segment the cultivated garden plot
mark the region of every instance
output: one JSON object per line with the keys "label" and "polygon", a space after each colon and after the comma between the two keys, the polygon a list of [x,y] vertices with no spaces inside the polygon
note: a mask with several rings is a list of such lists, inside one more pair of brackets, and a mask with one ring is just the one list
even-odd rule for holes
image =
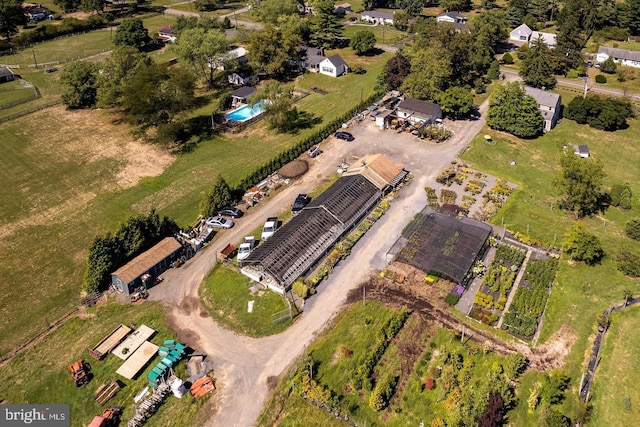
{"label": "cultivated garden plot", "polygon": [[519,270],[525,258],[525,251],[506,244],[499,244],[496,248],[496,252],[492,262],[486,271],[482,280],[482,288],[476,294],[470,316],[487,324],[492,325],[496,323],[505,307],[509,293],[514,283]]}
{"label": "cultivated garden plot", "polygon": [[508,312],[505,315],[502,328],[515,334],[530,338],[534,335],[536,331],[551,291],[551,287],[558,267],[559,261],[553,257],[546,259],[532,259],[527,263],[525,273],[520,283]]}
{"label": "cultivated garden plot", "polygon": [[498,210],[505,202],[516,186],[502,179],[497,178],[472,169],[463,164],[453,164],[437,175],[435,187],[424,187],[427,195],[428,204],[434,207],[446,205],[446,207],[457,206],[457,211],[475,219],[486,221],[495,216]]}

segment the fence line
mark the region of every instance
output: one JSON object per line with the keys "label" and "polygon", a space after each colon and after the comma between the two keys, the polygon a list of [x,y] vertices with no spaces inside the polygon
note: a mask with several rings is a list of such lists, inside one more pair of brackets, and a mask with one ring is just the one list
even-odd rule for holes
{"label": "fence line", "polygon": [[47,103],[34,107],[28,109],[5,117],[0,117],[0,124],[32,113],[41,110],[57,105],[61,104],[63,102],[59,99],[57,100],[51,101]]}
{"label": "fence line", "polygon": [[[49,323],[47,319],[45,318],[48,327],[21,345],[13,349],[6,355],[0,355],[0,366],[3,366],[7,362],[28,348],[37,341],[56,329],[80,310],[80,306],[68,312],[52,323]],[[81,306],[88,307],[95,304],[104,294],[96,292],[96,293],[82,299]]]}
{"label": "fence line", "polygon": [[[604,338],[609,326],[605,326],[601,331],[599,328],[594,342],[587,370],[584,374],[581,383],[579,391],[579,397],[581,401],[586,402],[588,401],[591,387],[595,378],[595,374],[599,359],[599,355],[601,347],[604,342]],[[611,313],[622,310],[628,307],[635,305],[640,304],[640,297],[632,299],[626,300],[617,305],[613,305],[601,314],[608,319]]]}

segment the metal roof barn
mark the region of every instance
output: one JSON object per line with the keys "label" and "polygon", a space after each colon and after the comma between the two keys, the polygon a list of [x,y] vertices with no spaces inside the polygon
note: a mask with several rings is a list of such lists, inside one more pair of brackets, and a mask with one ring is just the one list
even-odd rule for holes
{"label": "metal roof barn", "polygon": [[166,270],[172,261],[176,259],[182,249],[182,245],[173,237],[166,237],[161,241],[150,249],[139,255],[128,263],[111,274],[113,286],[128,296],[140,281],[140,276],[148,272],[152,277],[156,277]]}

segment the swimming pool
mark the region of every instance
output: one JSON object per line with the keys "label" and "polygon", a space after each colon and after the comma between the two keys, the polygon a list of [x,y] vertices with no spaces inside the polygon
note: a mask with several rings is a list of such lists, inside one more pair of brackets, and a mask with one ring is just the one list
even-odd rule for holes
{"label": "swimming pool", "polygon": [[250,119],[264,112],[264,101],[260,101],[252,106],[248,105],[244,105],[226,114],[225,117],[229,120],[233,121],[242,122]]}

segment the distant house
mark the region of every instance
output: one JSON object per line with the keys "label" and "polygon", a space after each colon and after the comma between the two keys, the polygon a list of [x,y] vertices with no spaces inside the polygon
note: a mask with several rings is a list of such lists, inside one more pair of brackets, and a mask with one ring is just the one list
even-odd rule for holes
{"label": "distant house", "polygon": [[575,145],[573,146],[574,150],[574,154],[582,158],[589,158],[590,154],[588,147],[589,146],[583,145]]}
{"label": "distant house", "polygon": [[529,42],[531,36],[533,31],[525,24],[520,25],[510,32],[510,40],[514,41],[525,42]]}
{"label": "distant house", "polygon": [[467,28],[467,17],[459,12],[451,11],[452,12],[447,12],[443,14],[436,17],[436,22],[439,24],[444,22],[452,24],[457,30],[464,29],[462,28]]}
{"label": "distant house", "polygon": [[608,47],[600,46],[596,58],[597,63],[602,63],[606,61],[609,57],[613,58],[614,62],[618,63],[622,65],[640,68],[640,52],[623,49]]}
{"label": "distant house", "polygon": [[259,81],[259,77],[256,75],[246,75],[242,73],[236,73],[234,72],[228,76],[229,83],[238,86],[252,86],[256,85]]}
{"label": "distant house", "polygon": [[396,110],[397,119],[408,121],[415,125],[421,125],[432,124],[438,119],[442,119],[442,112],[440,108],[437,104],[417,99],[407,97],[399,103]]}
{"label": "distant house", "polygon": [[0,66],[0,83],[10,82],[11,81],[15,80],[15,76],[11,69],[9,67],[5,66]]}
{"label": "distant house", "polygon": [[538,104],[544,120],[543,129],[544,133],[550,131],[556,124],[559,117],[561,105],[561,96],[558,94],[527,86],[525,86],[524,89],[526,93],[534,98]]}
{"label": "distant house", "polygon": [[[238,47],[231,50],[224,55],[217,58],[213,59],[209,65],[210,67],[214,67],[219,70],[225,70],[239,66],[247,64],[248,60],[246,56],[248,52],[244,47]],[[236,61],[234,64],[234,60]]]}
{"label": "distant house", "polygon": [[320,69],[319,70],[320,73],[333,77],[337,77],[347,73],[348,69],[348,66],[340,55],[337,54],[330,57],[324,59],[319,65]]}
{"label": "distant house", "polygon": [[374,11],[366,11],[361,13],[361,20],[363,21],[381,25],[393,25],[394,21],[394,15],[393,13]]}
{"label": "distant house", "polygon": [[532,31],[529,41],[529,46],[531,46],[535,40],[541,38],[544,43],[551,49],[555,48],[556,44],[557,44],[556,39],[556,34],[534,31]]}
{"label": "distant house", "polygon": [[301,59],[299,64],[298,64],[300,68],[305,69],[312,72],[319,72],[320,67],[320,63],[326,59],[323,48],[317,48],[305,46],[302,46],[299,51],[300,57]]}
{"label": "distant house", "polygon": [[23,4],[23,8],[26,15],[30,21],[36,21],[51,20],[54,14],[47,8],[39,4]]}
{"label": "distant house", "polygon": [[304,2],[303,4],[298,3],[297,7],[300,14],[313,14],[313,8],[308,2]]}
{"label": "distant house", "polygon": [[159,30],[157,40],[158,40],[164,43],[170,43],[168,42],[174,43],[177,39],[173,32],[173,29],[171,25],[167,25]]}
{"label": "distant house", "polygon": [[235,90],[231,93],[232,97],[232,105],[235,106],[238,104],[246,104],[248,98],[256,93],[257,89],[253,87],[244,86]]}
{"label": "distant house", "polygon": [[351,6],[349,3],[342,3],[344,4],[336,5],[334,8],[334,12],[339,13],[343,13],[350,12],[352,11]]}

